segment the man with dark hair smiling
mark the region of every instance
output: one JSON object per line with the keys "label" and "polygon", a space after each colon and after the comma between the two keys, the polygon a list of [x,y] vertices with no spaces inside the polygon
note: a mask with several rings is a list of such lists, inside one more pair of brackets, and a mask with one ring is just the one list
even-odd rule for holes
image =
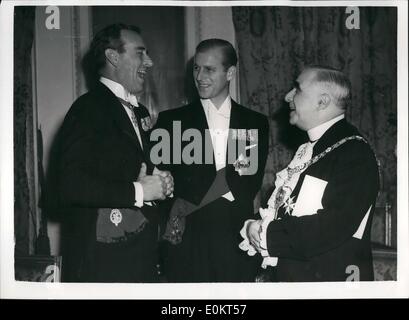
{"label": "man with dark hair smiling", "polygon": [[152,201],[164,199],[173,192],[173,180],[170,173],[157,170],[151,162],[149,156],[149,137],[143,124],[140,110],[144,107],[138,103],[138,96],[142,93],[147,70],[153,65],[138,27],[115,23],[97,33],[91,44],[90,54],[93,56],[100,79],[93,89],[75,101],[66,116],[61,130],[59,150],[59,198],[65,213],[62,233],[63,281],[86,282],[157,282],[157,242],[158,226],[156,214],[157,210]]}
{"label": "man with dark hair smiling", "polygon": [[[228,42],[221,39],[209,39],[203,41],[197,46],[194,61],[193,76],[200,99],[186,106],[160,113],[157,124],[157,128],[165,129],[173,139],[171,145],[176,144],[174,132],[175,124],[180,124],[182,133],[194,129],[202,143],[200,147],[199,161],[192,163],[185,162],[182,155],[170,159],[182,158],[181,163],[173,162],[163,167],[171,171],[175,179],[175,195],[165,238],[171,242],[166,245],[165,262],[165,272],[169,282],[231,282],[254,281],[258,263],[239,250],[239,230],[244,221],[253,216],[253,201],[261,186],[268,150],[268,122],[265,116],[240,105],[231,99],[229,92],[229,85],[236,72],[237,57],[234,47]],[[246,151],[234,153],[240,143],[256,157],[247,159]],[[183,139],[182,150],[190,142]],[[210,142],[210,148],[206,143],[206,136]],[[240,163],[248,166],[240,167]]]}
{"label": "man with dark hair smiling", "polygon": [[379,187],[377,161],[371,148],[355,127],[345,121],[345,112],[351,101],[351,86],[346,76],[338,70],[318,66],[306,68],[298,77],[293,88],[285,97],[290,107],[290,123],[307,132],[310,141],[300,146],[288,167],[277,173],[274,191],[268,202],[268,208],[260,209],[261,220],[247,221],[242,229],[245,240],[241,244],[241,248],[251,254],[258,250],[264,258],[264,268],[268,265],[277,266],[277,281],[357,281],[373,280],[373,271],[370,236],[372,216]]}

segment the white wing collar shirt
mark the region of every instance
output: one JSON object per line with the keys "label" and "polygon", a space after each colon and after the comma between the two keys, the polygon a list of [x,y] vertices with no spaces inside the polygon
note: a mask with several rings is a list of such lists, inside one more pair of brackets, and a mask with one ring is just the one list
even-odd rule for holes
{"label": "white wing collar shirt", "polygon": [[[226,159],[227,145],[229,130],[231,110],[231,97],[227,96],[225,100],[222,104],[218,110],[210,99],[201,99],[201,101],[206,117],[212,141],[213,148],[215,161],[216,170],[218,171],[226,167]],[[222,196],[230,201],[234,200],[233,194],[229,192]]]}
{"label": "white wing collar shirt", "polygon": [[[120,84],[114,81],[104,77],[101,77],[99,81],[109,88],[115,96],[130,103],[138,108],[138,102],[136,96],[130,93]],[[142,207],[144,203],[143,200],[143,189],[141,184],[137,182],[134,182],[135,196],[135,203],[134,205],[138,207]],[[132,110],[122,104],[133,126],[139,140],[141,148],[143,148],[143,146],[140,134],[139,129],[132,120],[133,115],[132,114]]]}

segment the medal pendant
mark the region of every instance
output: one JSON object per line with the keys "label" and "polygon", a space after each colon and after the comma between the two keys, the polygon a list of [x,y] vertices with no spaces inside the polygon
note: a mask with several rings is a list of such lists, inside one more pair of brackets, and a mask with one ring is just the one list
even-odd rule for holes
{"label": "medal pendant", "polygon": [[120,224],[122,220],[122,214],[119,209],[112,209],[110,215],[110,221],[117,226],[118,226],[119,222]]}

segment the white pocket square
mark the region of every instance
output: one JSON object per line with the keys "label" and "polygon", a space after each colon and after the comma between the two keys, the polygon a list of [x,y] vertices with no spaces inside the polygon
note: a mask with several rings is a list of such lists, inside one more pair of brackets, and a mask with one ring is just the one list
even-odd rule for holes
{"label": "white pocket square", "polygon": [[316,214],[318,210],[323,208],[321,203],[324,192],[328,182],[324,180],[307,175],[306,175],[300,190],[292,215],[300,217],[300,216],[311,215]]}

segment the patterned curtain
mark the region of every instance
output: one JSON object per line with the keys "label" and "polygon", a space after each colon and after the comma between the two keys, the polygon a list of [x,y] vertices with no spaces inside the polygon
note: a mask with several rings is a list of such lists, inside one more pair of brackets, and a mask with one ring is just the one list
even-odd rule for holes
{"label": "patterned curtain", "polygon": [[352,82],[353,94],[353,104],[346,114],[348,120],[358,127],[374,148],[382,168],[383,189],[390,192],[396,188],[396,159],[395,152],[397,133],[397,38],[397,8],[369,7],[360,7],[360,29],[347,29],[345,21],[350,14],[342,7],[233,7],[233,18],[236,34],[239,56],[241,103],[270,117],[271,135],[270,151],[262,193],[262,201],[266,200],[267,194],[273,185],[275,173],[287,165],[290,160],[296,146],[305,138],[304,134],[288,125],[288,107],[284,100],[284,96],[292,87],[293,82],[304,66],[317,64],[330,66],[343,70]]}
{"label": "patterned curtain", "polygon": [[34,177],[34,169],[33,148],[34,144],[33,133],[33,103],[32,88],[31,55],[33,40],[35,11],[35,7],[15,7],[14,20],[14,134],[14,196],[15,200],[14,213],[15,256],[32,254],[34,238],[32,225],[35,224]]}

